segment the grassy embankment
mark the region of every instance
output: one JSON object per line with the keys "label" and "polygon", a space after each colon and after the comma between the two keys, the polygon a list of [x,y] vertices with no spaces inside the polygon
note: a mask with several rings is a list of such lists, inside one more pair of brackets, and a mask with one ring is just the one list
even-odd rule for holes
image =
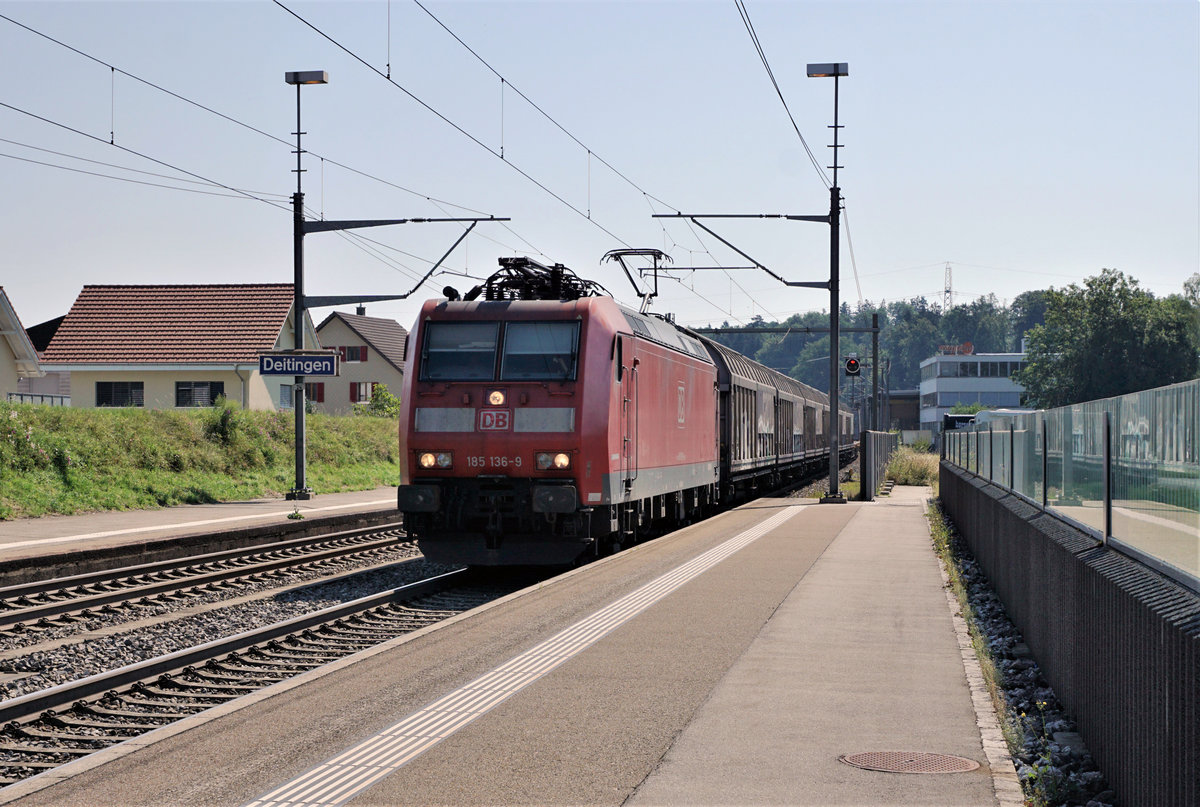
{"label": "grassy embankment", "polygon": [[938,475],[940,459],[938,455],[912,446],[900,445],[890,460],[886,470],[886,476],[898,485],[930,486],[935,497],[938,493],[939,481]]}
{"label": "grassy embankment", "polygon": [[[295,485],[293,414],[241,410],[229,405],[197,410],[83,409],[0,403],[0,519],[104,510],[136,509],[282,495]],[[307,420],[307,480],[317,494],[397,484],[399,474],[396,420],[389,417],[335,416],[312,413]]]}

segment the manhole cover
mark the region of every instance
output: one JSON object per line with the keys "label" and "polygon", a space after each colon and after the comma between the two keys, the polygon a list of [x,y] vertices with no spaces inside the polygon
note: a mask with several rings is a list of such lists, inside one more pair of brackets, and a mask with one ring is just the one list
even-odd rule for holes
{"label": "manhole cover", "polygon": [[885,751],[881,752],[866,752],[840,756],[839,760],[850,765],[869,770],[904,773],[958,773],[971,771],[979,768],[979,763],[971,759],[950,755],[920,752]]}

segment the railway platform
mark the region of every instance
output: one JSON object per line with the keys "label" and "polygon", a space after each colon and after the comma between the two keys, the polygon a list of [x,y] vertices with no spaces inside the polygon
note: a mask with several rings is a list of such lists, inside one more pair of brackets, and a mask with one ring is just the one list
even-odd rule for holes
{"label": "railway platform", "polygon": [[307,501],[287,501],[276,497],[233,502],[176,506],[155,510],[111,511],[78,515],[0,520],[0,581],[8,580],[25,566],[34,564],[52,571],[47,576],[62,576],[76,569],[85,570],[89,560],[126,553],[133,564],[141,556],[148,556],[172,546],[197,545],[218,534],[230,541],[254,542],[265,536],[279,536],[315,526],[333,527],[379,513],[378,520],[396,517],[395,486],[362,491],[320,494]]}
{"label": "railway platform", "polygon": [[762,499],[503,598],[483,607],[126,742],[0,791],[0,803],[23,805],[422,805],[543,804],[630,805],[1021,805],[1020,791],[954,605],[948,598],[925,520],[927,489],[899,487],[875,502],[822,505],[799,499]]}

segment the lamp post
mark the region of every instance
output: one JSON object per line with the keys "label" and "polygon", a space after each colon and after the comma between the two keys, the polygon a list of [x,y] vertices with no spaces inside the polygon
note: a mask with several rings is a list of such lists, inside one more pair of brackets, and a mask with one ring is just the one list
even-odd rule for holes
{"label": "lamp post", "polygon": [[[303,195],[301,184],[302,166],[300,91],[302,85],[328,83],[328,74],[324,71],[298,71],[285,73],[285,82],[296,86],[296,104],[297,114],[296,135],[297,179],[297,190],[293,196],[294,288],[294,350],[301,351],[305,346],[304,326],[306,313],[303,280],[303,238],[304,234]],[[295,487],[285,496],[289,500],[310,500],[313,492],[306,484],[306,399],[304,383],[304,376],[295,376],[293,395],[293,405],[295,417]]]}
{"label": "lamp post", "polygon": [[807,77],[834,77],[834,114],[833,139],[833,181],[830,189],[830,210],[829,214],[830,234],[830,369],[829,422],[830,468],[829,490],[822,501],[841,502],[846,501],[839,493],[840,430],[839,381],[840,350],[839,341],[839,229],[841,197],[838,182],[838,135],[840,127],[838,123],[838,78],[848,75],[848,63],[818,63],[807,65]]}

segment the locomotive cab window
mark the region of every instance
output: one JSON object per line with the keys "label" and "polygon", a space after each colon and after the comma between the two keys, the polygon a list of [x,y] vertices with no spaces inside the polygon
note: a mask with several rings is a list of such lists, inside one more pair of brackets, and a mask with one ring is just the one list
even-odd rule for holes
{"label": "locomotive cab window", "polygon": [[532,380],[574,380],[576,372],[578,345],[579,323],[571,321],[553,322],[511,322],[506,325],[501,366],[501,380],[509,381]]}
{"label": "locomotive cab window", "polygon": [[493,380],[499,328],[499,322],[432,322],[427,325],[421,359],[421,380],[452,380],[456,381]]}

